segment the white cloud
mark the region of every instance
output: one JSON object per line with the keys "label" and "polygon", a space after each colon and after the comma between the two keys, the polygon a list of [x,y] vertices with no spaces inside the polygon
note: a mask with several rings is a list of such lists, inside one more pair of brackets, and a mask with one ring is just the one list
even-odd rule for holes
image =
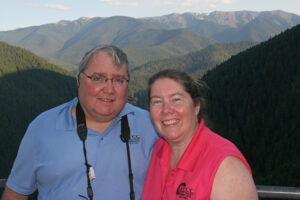
{"label": "white cloud", "polygon": [[33,7],[41,7],[53,9],[60,10],[69,10],[70,8],[60,4],[44,4],[36,3],[32,3],[30,4],[26,4],[26,6]]}
{"label": "white cloud", "polygon": [[25,25],[20,25],[18,26],[0,26],[0,31],[6,31],[13,30],[26,27]]}
{"label": "white cloud", "polygon": [[217,7],[215,4],[209,4],[209,7],[213,9]]}
{"label": "white cloud", "polygon": [[158,6],[166,5],[173,6],[178,6],[178,7],[182,6],[186,7],[184,6],[191,6],[200,2],[202,0],[163,0],[161,1],[157,1],[153,2],[153,5]]}
{"label": "white cloud", "polygon": [[232,3],[232,0],[221,0],[222,3],[228,4]]}
{"label": "white cloud", "polygon": [[69,10],[70,8],[63,5],[55,4],[45,4],[44,6],[47,8],[55,9],[60,10]]}
{"label": "white cloud", "polygon": [[216,3],[229,4],[233,2],[233,0],[203,0],[206,2],[211,3],[209,2],[213,3]]}
{"label": "white cloud", "polygon": [[135,7],[139,5],[140,4],[136,1],[128,2],[123,2],[119,0],[100,0],[100,1],[105,3],[109,5],[116,6],[126,6]]}
{"label": "white cloud", "polygon": [[[233,0],[160,0],[162,1],[156,0],[158,1],[153,1],[152,5],[157,6],[167,5],[172,6],[185,7],[189,7],[194,6],[201,3],[208,3],[210,7],[212,6],[216,6],[215,3],[219,3],[226,4],[232,3]],[[108,1],[110,0],[106,0]]]}

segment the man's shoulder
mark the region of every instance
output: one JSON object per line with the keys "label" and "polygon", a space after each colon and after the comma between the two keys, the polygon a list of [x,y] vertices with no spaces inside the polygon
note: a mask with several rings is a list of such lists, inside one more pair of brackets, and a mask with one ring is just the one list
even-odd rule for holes
{"label": "man's shoulder", "polygon": [[153,122],[151,120],[150,113],[146,110],[144,109],[128,103],[126,103],[125,108],[128,115],[129,122],[135,130],[137,132],[152,132],[156,133],[153,135],[157,135]]}
{"label": "man's shoulder", "polygon": [[52,108],[42,112],[33,120],[31,124],[37,123],[43,121],[48,121],[52,119],[57,119],[59,115],[63,112],[67,110],[74,105],[75,105],[76,101],[77,101],[76,98],[73,99],[67,102]]}
{"label": "man's shoulder", "polygon": [[150,115],[149,116],[149,111],[146,110],[140,107],[133,105],[129,103],[126,103],[125,108],[127,113],[129,113],[133,114],[134,117],[149,117]]}
{"label": "man's shoulder", "polygon": [[130,109],[142,112],[149,112],[147,110],[137,106],[130,103],[126,103],[125,106],[127,109]]}

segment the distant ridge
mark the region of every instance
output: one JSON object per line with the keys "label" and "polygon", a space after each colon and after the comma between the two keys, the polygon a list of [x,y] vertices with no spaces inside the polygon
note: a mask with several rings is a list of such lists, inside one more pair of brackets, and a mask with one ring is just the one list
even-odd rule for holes
{"label": "distant ridge", "polygon": [[7,31],[0,31],[0,40],[8,43],[12,45],[23,47],[46,59],[52,63],[56,64],[74,73],[81,58],[86,51],[99,44],[111,44],[122,47],[129,56],[132,69],[148,62],[158,60],[179,56],[194,52],[203,49],[209,45],[219,42],[225,43],[246,41],[261,42],[266,40],[278,34],[283,31],[300,23],[300,16],[282,11],[273,11],[259,12],[247,11],[225,12],[216,11],[208,14],[195,13],[173,14],[158,17],[136,18],[117,16],[104,18],[100,17],[88,18],[83,18],[73,21],[62,20],[56,23],[42,25]]}
{"label": "distant ridge", "polygon": [[155,73],[161,70],[169,68],[183,70],[190,73],[196,78],[201,77],[209,70],[213,68],[217,65],[225,61],[234,55],[248,48],[257,44],[258,43],[252,42],[239,42],[241,43],[215,44],[211,45],[202,50],[191,53],[181,56],[155,61],[149,62],[141,66],[136,68],[131,72],[130,91],[130,95],[136,99],[138,105],[145,108],[147,107],[146,95],[143,91],[147,86],[147,81],[150,76]]}
{"label": "distant ridge", "polygon": [[264,41],[277,34],[300,23],[300,16],[279,10],[273,11],[256,12],[252,11],[241,11],[227,12],[217,11],[206,14],[193,13],[189,12],[182,14],[173,14],[157,17],[144,18],[143,20],[154,24],[171,28],[184,28],[192,30],[204,36],[220,42],[254,41],[259,42]]}

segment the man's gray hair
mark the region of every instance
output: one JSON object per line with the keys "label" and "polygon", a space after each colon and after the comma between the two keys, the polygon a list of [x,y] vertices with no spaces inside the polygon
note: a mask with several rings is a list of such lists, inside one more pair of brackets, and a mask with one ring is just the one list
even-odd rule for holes
{"label": "man's gray hair", "polygon": [[111,45],[100,45],[96,47],[87,52],[86,52],[79,65],[77,75],[78,80],[80,75],[87,67],[88,63],[91,60],[89,59],[94,59],[97,54],[101,52],[104,52],[111,56],[113,60],[114,64],[116,64],[116,66],[120,68],[125,64],[125,66],[129,77],[129,72],[127,55],[119,48],[115,46]]}

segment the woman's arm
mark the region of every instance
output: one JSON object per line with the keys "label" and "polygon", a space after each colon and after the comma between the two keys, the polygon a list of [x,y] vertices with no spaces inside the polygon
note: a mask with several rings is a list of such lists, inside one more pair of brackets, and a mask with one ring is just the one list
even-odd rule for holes
{"label": "woman's arm", "polygon": [[27,196],[22,195],[15,192],[7,187],[6,187],[3,193],[1,200],[27,200]]}
{"label": "woman's arm", "polygon": [[225,158],[221,164],[216,174],[212,189],[210,200],[258,200],[257,192],[252,176],[249,171],[247,167],[242,163],[242,161],[235,157],[231,156]]}

